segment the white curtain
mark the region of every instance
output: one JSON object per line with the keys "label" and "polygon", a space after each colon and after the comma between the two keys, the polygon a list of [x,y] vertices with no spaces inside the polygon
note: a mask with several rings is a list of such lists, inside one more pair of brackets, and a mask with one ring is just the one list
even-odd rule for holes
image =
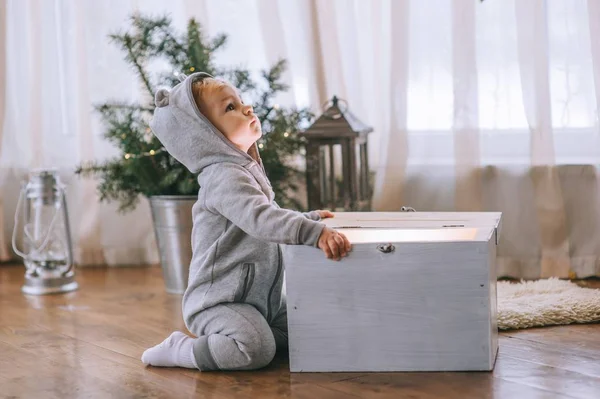
{"label": "white curtain", "polygon": [[134,213],[117,215],[115,205],[97,203],[94,182],[73,177],[74,164],[115,155],[115,151],[101,138],[102,126],[91,105],[111,99],[136,100],[143,91],[119,52],[107,39],[107,34],[126,27],[126,18],[134,11],[153,14],[168,12],[181,30],[189,18],[198,18],[208,35],[227,33],[230,43],[216,58],[221,65],[243,65],[257,72],[282,56],[290,62],[286,79],[292,88],[277,99],[281,104],[311,107],[318,115],[321,105],[334,95],[345,99],[354,113],[371,126],[369,160],[376,174],[374,210],[397,210],[405,204],[423,211],[503,211],[504,219],[499,254],[498,275],[527,278],[600,276],[600,214],[598,164],[600,149],[597,100],[600,94],[600,2],[593,0],[408,0],[203,0],[138,1],[46,0],[0,0],[0,135],[0,215],[5,227],[0,232],[0,257],[6,260],[18,185],[30,167],[58,166],[69,185],[69,200],[78,264],[141,264],[158,262],[148,205],[144,200]]}

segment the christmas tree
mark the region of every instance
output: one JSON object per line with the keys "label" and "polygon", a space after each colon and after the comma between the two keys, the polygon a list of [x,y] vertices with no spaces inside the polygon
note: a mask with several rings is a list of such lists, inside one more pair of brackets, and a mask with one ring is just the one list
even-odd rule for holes
{"label": "christmas tree", "polygon": [[[199,188],[196,176],[168,154],[148,126],[154,110],[153,98],[156,88],[160,86],[172,87],[179,82],[177,75],[203,71],[226,80],[239,89],[245,101],[249,98],[261,123],[264,135],[258,143],[264,165],[279,204],[284,207],[301,209],[301,204],[293,197],[302,173],[293,166],[293,158],[300,153],[303,143],[297,133],[302,125],[312,116],[307,109],[284,108],[273,102],[276,95],[288,89],[282,81],[282,75],[286,66],[285,60],[280,60],[268,70],[262,72],[259,81],[253,80],[250,71],[242,68],[226,68],[215,65],[214,54],[226,44],[226,35],[220,35],[210,40],[203,36],[200,25],[193,19],[189,20],[186,33],[176,32],[167,16],[155,18],[138,15],[130,17],[131,26],[129,31],[111,34],[110,38],[125,52],[125,59],[133,68],[148,94],[146,103],[133,104],[118,102],[107,102],[96,107],[106,125],[104,137],[115,145],[121,152],[119,157],[101,162],[84,163],[77,167],[76,174],[99,179],[98,189],[101,201],[118,201],[120,211],[132,210],[138,202],[140,195],[148,197],[155,195],[196,195]],[[152,77],[149,71],[151,62],[166,61],[170,67]]]}

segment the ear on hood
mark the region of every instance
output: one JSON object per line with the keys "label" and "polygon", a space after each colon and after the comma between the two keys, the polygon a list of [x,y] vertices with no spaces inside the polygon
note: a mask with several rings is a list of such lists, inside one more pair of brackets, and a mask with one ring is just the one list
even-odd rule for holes
{"label": "ear on hood", "polygon": [[169,103],[170,90],[166,88],[160,88],[155,94],[155,106],[158,107],[164,107],[168,105]]}

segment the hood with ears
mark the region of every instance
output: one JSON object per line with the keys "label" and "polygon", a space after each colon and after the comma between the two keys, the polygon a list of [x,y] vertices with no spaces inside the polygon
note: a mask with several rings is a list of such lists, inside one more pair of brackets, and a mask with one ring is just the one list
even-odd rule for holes
{"label": "hood with ears", "polygon": [[197,72],[186,77],[172,89],[162,88],[155,93],[155,110],[150,126],[153,132],[169,153],[193,173],[199,173],[205,168],[215,163],[224,162],[235,163],[245,167],[254,160],[263,168],[256,143],[245,153],[228,140],[198,109],[192,93],[192,85],[195,81],[212,76],[203,72]]}

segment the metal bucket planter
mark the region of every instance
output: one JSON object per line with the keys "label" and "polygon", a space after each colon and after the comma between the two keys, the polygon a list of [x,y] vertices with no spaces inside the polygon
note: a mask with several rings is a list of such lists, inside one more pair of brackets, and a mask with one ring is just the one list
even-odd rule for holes
{"label": "metal bucket planter", "polygon": [[191,245],[192,219],[192,208],[198,197],[192,196],[153,196],[149,198],[158,248],[166,291],[173,294],[183,294],[187,286],[189,270],[192,253]]}

